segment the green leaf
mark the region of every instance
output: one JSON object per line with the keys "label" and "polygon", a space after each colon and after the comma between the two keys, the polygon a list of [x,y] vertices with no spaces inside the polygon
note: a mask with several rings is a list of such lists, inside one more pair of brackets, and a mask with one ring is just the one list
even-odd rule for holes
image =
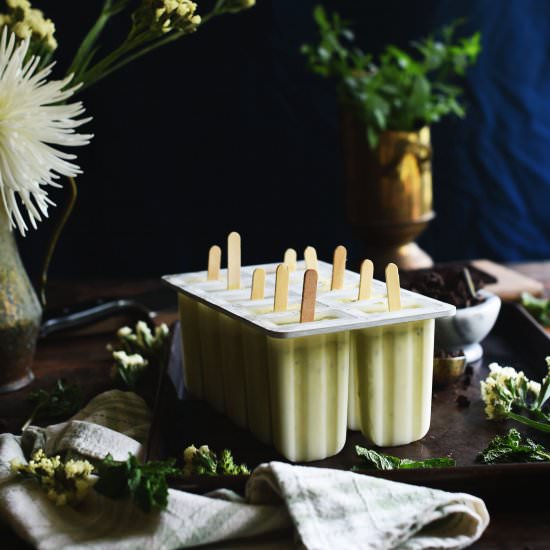
{"label": "green leaf", "polygon": [[377,146],[379,141],[379,137],[378,133],[374,127],[370,126],[368,126],[366,132],[367,130],[367,141],[371,149],[375,149]]}
{"label": "green leaf", "polygon": [[523,307],[525,307],[533,317],[539,321],[543,326],[548,327],[550,326],[550,299],[538,298],[526,292],[523,292],[521,298]]}
{"label": "green leaf", "polygon": [[357,471],[364,469],[390,470],[397,469],[432,468],[439,468],[456,466],[455,460],[449,457],[439,458],[433,458],[421,460],[414,460],[405,458],[401,458],[379,452],[356,445],[355,447],[357,455],[363,458],[366,464],[362,466],[353,467]]}
{"label": "green leaf", "polygon": [[410,43],[410,52],[391,44],[377,57],[364,53],[352,43],[353,35],[336,13],[329,17],[322,6],[316,6],[314,13],[320,36],[318,45],[302,47],[309,69],[316,74],[335,79],[341,102],[351,107],[367,126],[367,140],[372,149],[378,145],[380,133],[386,129],[411,131],[419,125],[435,122],[448,115],[464,116],[464,108],[460,101],[461,88],[454,83],[456,75],[462,76],[468,67],[475,63],[481,49],[481,36],[478,32],[469,37],[454,39],[456,28],[463,22],[459,19],[443,29],[437,38],[430,36],[422,40]]}
{"label": "green leaf", "polygon": [[531,439],[525,438],[515,429],[510,429],[506,435],[502,436],[497,436],[491,441],[486,449],[479,453],[476,460],[481,463],[486,464],[521,462],[533,462],[550,461],[550,454],[543,446],[532,441]]}
{"label": "green leaf", "polygon": [[23,431],[32,421],[45,419],[52,420],[56,420],[67,419],[78,411],[82,405],[82,392],[80,386],[68,383],[65,379],[58,379],[50,391],[42,389],[29,394],[28,398],[34,405],[34,409],[29,418],[25,423],[22,429]]}
{"label": "green leaf", "polygon": [[113,461],[112,455],[108,454],[96,467],[99,479],[93,487],[97,492],[113,499],[120,499],[129,495],[128,478],[128,470],[126,462]]}
{"label": "green leaf", "polygon": [[111,455],[107,455],[96,467],[99,478],[94,488],[99,493],[114,499],[120,499],[131,495],[137,505],[145,512],[149,512],[155,509],[164,509],[167,504],[168,491],[167,476],[179,474],[179,470],[174,467],[175,460],[159,461],[153,461],[141,464],[137,460],[131,453],[126,461],[114,461]]}

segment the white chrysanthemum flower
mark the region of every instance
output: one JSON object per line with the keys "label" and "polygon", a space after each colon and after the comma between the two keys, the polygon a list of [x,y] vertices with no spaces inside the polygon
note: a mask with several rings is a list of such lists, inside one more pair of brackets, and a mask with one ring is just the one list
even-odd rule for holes
{"label": "white chrysanthemum flower", "polygon": [[540,393],[541,388],[541,384],[535,381],[528,380],[527,385],[527,389],[536,397],[538,397]]}
{"label": "white chrysanthemum flower", "polygon": [[81,146],[89,143],[92,134],[77,134],[74,129],[91,120],[91,118],[75,119],[85,112],[81,103],[63,104],[79,87],[66,88],[73,76],[60,80],[45,80],[51,72],[52,64],[35,73],[40,59],[34,56],[24,62],[29,46],[29,39],[17,43],[15,34],[11,33],[8,40],[8,30],[4,28],[0,42],[0,205],[7,211],[11,226],[17,227],[24,236],[28,228],[20,209],[19,200],[26,208],[31,225],[36,229],[36,222],[48,216],[48,205],[55,205],[47,196],[46,185],[61,187],[56,181],[61,176],[73,177],[82,172],[78,166],[70,162],[76,156],[61,151],[53,146]]}

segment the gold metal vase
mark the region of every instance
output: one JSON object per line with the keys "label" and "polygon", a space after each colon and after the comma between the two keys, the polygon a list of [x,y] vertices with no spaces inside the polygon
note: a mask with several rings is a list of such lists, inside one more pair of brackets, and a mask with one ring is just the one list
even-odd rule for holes
{"label": "gold metal vase", "polygon": [[432,209],[432,184],[430,130],[427,126],[413,132],[387,131],[381,134],[378,146],[372,150],[368,143],[365,124],[351,111],[343,111],[342,116],[342,132],[348,218],[357,236],[364,243],[364,256],[372,259],[380,272],[389,261],[395,262],[401,269],[413,269],[433,266],[432,259],[413,242],[424,230],[435,214]]}

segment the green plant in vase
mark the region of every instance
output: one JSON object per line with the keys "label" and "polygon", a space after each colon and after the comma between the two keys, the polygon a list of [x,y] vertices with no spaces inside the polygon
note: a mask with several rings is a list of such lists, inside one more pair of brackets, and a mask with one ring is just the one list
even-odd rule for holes
{"label": "green plant in vase", "polygon": [[339,14],[327,15],[323,7],[319,6],[313,11],[320,37],[318,44],[303,45],[302,50],[310,70],[336,83],[338,99],[341,108],[345,171],[348,201],[348,216],[359,237],[365,241],[367,250],[381,265],[391,260],[406,268],[430,266],[431,260],[412,243],[434,216],[432,209],[432,190],[430,126],[448,115],[464,116],[465,110],[461,97],[463,90],[457,82],[477,59],[481,49],[481,36],[478,32],[468,37],[455,37],[461,21],[456,21],[433,36],[411,42],[408,51],[389,44],[378,57],[364,52],[355,44],[355,35]]}
{"label": "green plant in vase", "polygon": [[[82,171],[75,162],[76,156],[64,149],[87,145],[93,135],[80,133],[76,130],[91,119],[83,118],[84,108],[81,102],[72,102],[75,95],[142,56],[192,33],[216,16],[238,12],[253,6],[256,0],[216,0],[211,10],[200,16],[196,3],[186,0],[104,0],[98,19],[83,39],[64,78],[57,80],[50,79],[53,66],[51,62],[58,46],[54,23],[39,10],[33,8],[29,0],[6,0],[6,13],[0,14],[0,335],[0,392],[17,390],[32,380],[31,365],[41,320],[41,305],[21,262],[12,230],[16,229],[23,235],[45,217],[53,203],[48,196],[48,188],[68,181],[72,197],[54,233],[41,276],[40,299],[44,305],[48,267],[58,238],[76,199],[75,177]],[[130,31],[111,52],[102,48],[102,39],[112,17],[131,17]]]}

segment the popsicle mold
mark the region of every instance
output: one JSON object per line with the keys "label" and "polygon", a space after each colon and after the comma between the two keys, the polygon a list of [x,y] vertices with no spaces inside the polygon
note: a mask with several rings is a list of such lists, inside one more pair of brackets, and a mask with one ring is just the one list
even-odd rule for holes
{"label": "popsicle mold", "polygon": [[[186,380],[193,395],[201,396],[240,426],[246,427],[262,442],[273,445],[292,462],[318,460],[339,452],[345,441],[347,427],[358,429],[375,444],[387,446],[404,444],[423,437],[429,428],[430,418],[434,319],[455,314],[455,307],[405,290],[400,290],[402,307],[400,311],[388,311],[385,283],[373,280],[370,299],[356,302],[359,274],[346,271],[343,290],[323,290],[322,285],[331,279],[331,265],[319,261],[320,284],[317,296],[315,321],[300,324],[298,308],[305,263],[299,262],[291,277],[287,312],[272,313],[276,264],[243,267],[241,273],[241,289],[228,291],[223,281],[205,281],[206,274],[169,275],[162,279],[179,292],[184,350]],[[266,270],[266,300],[250,300],[249,290],[252,273],[258,266]]]}

